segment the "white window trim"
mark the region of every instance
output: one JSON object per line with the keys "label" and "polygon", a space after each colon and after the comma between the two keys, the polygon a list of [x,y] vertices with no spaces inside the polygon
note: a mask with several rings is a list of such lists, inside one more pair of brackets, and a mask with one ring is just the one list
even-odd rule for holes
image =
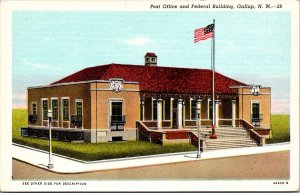
{"label": "white window trim", "polygon": [[44,120],[44,116],[43,101],[45,101],[46,99],[47,103],[47,109],[48,107],[47,112],[49,108],[49,99],[47,98],[41,98],[41,123],[43,127],[45,125],[43,123],[46,121],[47,123],[46,127],[47,126],[48,128],[49,124],[48,126],[48,121],[49,120]]}
{"label": "white window trim", "polygon": [[77,114],[77,108],[76,104],[77,102],[81,102],[82,104],[82,124],[81,128],[84,128],[83,122],[85,121],[83,121],[84,113],[83,109],[84,109],[83,99],[75,99],[75,105],[74,103],[75,107],[74,109],[75,109],[76,116]]}
{"label": "white window trim", "polygon": [[74,107],[75,111],[74,109],[75,112],[73,113],[77,115],[77,108],[76,104],[77,102],[81,102],[82,104],[82,117],[83,115],[83,100],[81,99],[75,99],[75,104],[74,105],[75,109]]}
{"label": "white window trim", "polygon": [[53,111],[52,102],[53,100],[57,100],[58,104],[56,105],[58,105],[57,110],[58,111],[57,114],[58,112],[57,119],[58,120],[54,120],[52,119],[53,122],[59,122],[59,116],[60,118],[59,114],[60,116],[59,109],[59,101],[58,97],[51,97],[51,100],[50,107],[52,111],[52,115],[53,115]]}
{"label": "white window trim", "polygon": [[123,101],[126,101],[122,98],[110,98],[109,101],[109,111],[108,116],[109,114],[108,119],[108,126],[111,127],[110,122],[110,118],[112,114],[112,102],[122,102],[122,116],[125,116],[125,111],[126,113],[125,108],[125,104],[124,106],[125,102]]}
{"label": "white window trim", "polygon": [[250,106],[251,104],[250,108],[251,112],[250,110],[251,114],[250,117],[253,113],[252,106],[254,104],[259,104],[259,114],[261,114],[261,102],[258,100],[251,100],[251,102]]}
{"label": "white window trim", "polygon": [[[61,115],[63,116],[60,116],[62,125],[63,128],[63,124],[64,122],[68,123],[68,127],[69,126],[70,120],[70,97],[61,97],[61,106],[60,104],[61,108]],[[64,99],[68,99],[68,112],[69,116],[68,121],[64,121],[63,118],[64,114],[63,113],[63,106],[64,108],[63,101]]]}
{"label": "white window trim", "polygon": [[109,101],[110,108],[109,109],[109,115],[112,115],[112,102],[122,102],[122,115],[125,115],[125,111],[124,100],[123,98],[110,98]]}

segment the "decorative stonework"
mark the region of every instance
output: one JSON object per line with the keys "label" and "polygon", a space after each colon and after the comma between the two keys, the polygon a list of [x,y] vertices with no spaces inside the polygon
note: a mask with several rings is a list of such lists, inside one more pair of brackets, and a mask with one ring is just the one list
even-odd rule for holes
{"label": "decorative stonework", "polygon": [[251,87],[251,94],[256,95],[254,96],[258,96],[260,93],[260,89],[261,85],[250,85]]}
{"label": "decorative stonework", "polygon": [[115,92],[122,92],[120,91],[124,90],[123,85],[122,85],[124,81],[123,79],[111,79],[109,80],[110,82],[109,90],[111,90]]}

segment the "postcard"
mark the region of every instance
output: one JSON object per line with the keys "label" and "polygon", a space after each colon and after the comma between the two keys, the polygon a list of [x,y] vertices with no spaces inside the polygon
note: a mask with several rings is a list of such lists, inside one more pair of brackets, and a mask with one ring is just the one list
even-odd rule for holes
{"label": "postcard", "polygon": [[1,1],[1,102],[0,122],[1,154],[1,191],[108,191],[154,191],[299,191],[299,1],[272,1],[179,0],[77,1],[7,1]]}

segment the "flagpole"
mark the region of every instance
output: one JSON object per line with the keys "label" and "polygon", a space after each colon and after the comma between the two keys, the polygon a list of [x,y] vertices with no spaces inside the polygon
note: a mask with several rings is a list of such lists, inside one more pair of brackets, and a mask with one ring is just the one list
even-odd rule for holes
{"label": "flagpole", "polygon": [[216,139],[217,137],[215,133],[216,118],[215,111],[215,86],[214,82],[215,72],[215,28],[215,19],[213,19],[213,23],[214,27],[213,31],[212,44],[211,62],[212,78],[212,108],[213,112],[212,123],[212,132],[210,136],[211,139]]}

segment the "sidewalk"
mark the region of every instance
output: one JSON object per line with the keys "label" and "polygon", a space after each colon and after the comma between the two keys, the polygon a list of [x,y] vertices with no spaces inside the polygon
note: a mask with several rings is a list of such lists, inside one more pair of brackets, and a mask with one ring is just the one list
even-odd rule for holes
{"label": "sidewalk", "polygon": [[[173,163],[180,162],[202,160],[216,158],[237,156],[266,153],[290,150],[290,143],[281,143],[283,144],[270,145],[262,147],[254,147],[242,148],[219,150],[205,152],[201,154],[201,158],[196,158],[196,152],[188,152],[169,154],[149,156],[143,156],[139,157],[118,159],[98,161],[88,162],[77,160],[54,154],[53,155],[53,161],[54,167],[51,171],[62,173],[78,173],[94,171],[105,170],[119,169],[123,168],[136,167],[169,163]],[[12,150],[13,158],[23,161],[42,168],[47,169],[49,155],[48,152],[32,148],[14,144]]]}

